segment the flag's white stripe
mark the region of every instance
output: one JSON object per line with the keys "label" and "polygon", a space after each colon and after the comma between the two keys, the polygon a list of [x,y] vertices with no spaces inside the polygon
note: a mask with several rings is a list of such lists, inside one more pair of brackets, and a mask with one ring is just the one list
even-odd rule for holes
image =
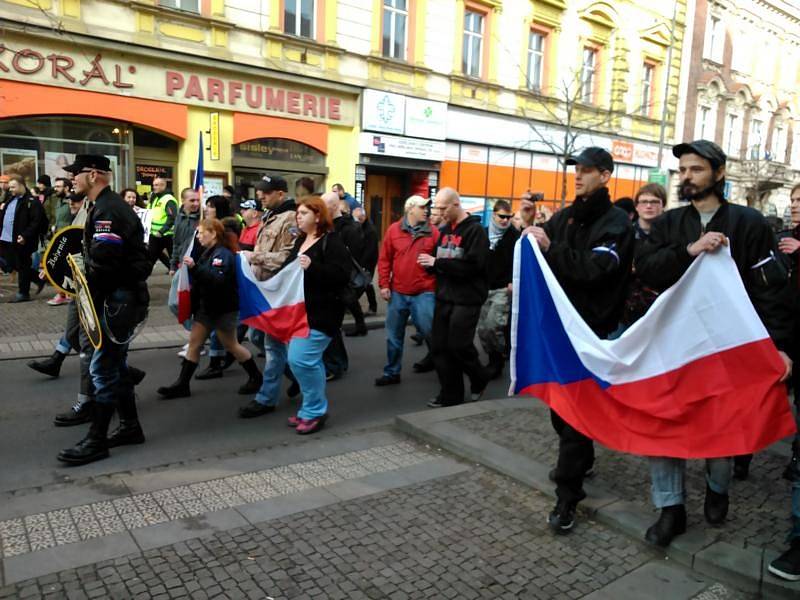
{"label": "flag's white stripe", "polygon": [[768,334],[750,301],[727,246],[714,254],[705,253],[695,261],[677,283],[660,295],[645,315],[616,340],[600,340],[581,318],[558,283],[532,236],[526,238],[532,245],[563,325],[584,365],[601,379],[613,384],[621,384],[653,377],[679,368],[696,360],[719,352],[767,338]]}
{"label": "flag's white stripe", "polygon": [[237,257],[240,262],[244,276],[258,287],[272,308],[293,305],[304,301],[303,272],[298,259],[292,262],[271,278],[264,281],[257,280],[249,263],[241,253]]}

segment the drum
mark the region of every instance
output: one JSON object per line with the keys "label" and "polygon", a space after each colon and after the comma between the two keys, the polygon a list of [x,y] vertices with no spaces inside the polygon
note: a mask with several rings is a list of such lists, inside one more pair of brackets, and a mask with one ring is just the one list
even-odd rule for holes
{"label": "drum", "polygon": [[74,284],[74,291],[76,306],[80,322],[90,342],[95,349],[100,349],[102,342],[102,328],[83,270],[83,264],[82,257],[78,254],[73,255],[69,254],[66,259],[72,273],[72,280]]}
{"label": "drum", "polygon": [[42,267],[47,279],[58,291],[71,297],[75,297],[75,286],[72,271],[67,261],[67,257],[72,254],[80,254],[82,245],[83,227],[79,226],[67,226],[55,233],[47,247],[42,259]]}

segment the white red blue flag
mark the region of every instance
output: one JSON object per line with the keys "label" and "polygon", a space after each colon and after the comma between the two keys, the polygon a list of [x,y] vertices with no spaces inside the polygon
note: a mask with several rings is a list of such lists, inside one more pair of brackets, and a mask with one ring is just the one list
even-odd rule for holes
{"label": "white red blue flag", "polygon": [[239,307],[240,321],[249,326],[267,333],[276,339],[285,343],[294,337],[308,337],[309,331],[304,295],[304,276],[299,261],[295,260],[269,279],[265,281],[258,281],[254,275],[250,265],[242,253],[237,255],[237,277],[239,296]]}
{"label": "white red blue flag", "polygon": [[779,382],[785,366],[750,301],[728,248],[699,257],[676,284],[661,294],[645,315],[616,340],[599,340],[568,299],[532,236],[519,241],[515,251],[512,326],[511,393],[539,397],[576,430],[612,449],[639,455],[685,458],[727,457],[755,452],[796,431],[784,384]]}
{"label": "white red blue flag", "polygon": [[[178,279],[177,284],[177,305],[178,307],[177,316],[179,323],[183,324],[192,317],[191,294],[191,280],[189,270],[186,264],[181,261],[177,274]],[[191,256],[196,238],[193,237],[183,257]]]}

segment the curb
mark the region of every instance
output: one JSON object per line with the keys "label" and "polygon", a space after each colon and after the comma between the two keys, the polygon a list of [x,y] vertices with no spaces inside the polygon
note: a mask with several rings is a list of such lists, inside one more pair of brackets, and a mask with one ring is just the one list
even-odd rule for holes
{"label": "curb", "polygon": [[[550,467],[488,440],[457,425],[451,421],[507,409],[518,409],[530,406],[531,399],[507,398],[466,404],[397,416],[394,424],[398,430],[417,439],[424,441],[503,474],[550,497],[555,498],[554,485],[548,479]],[[779,553],[771,549],[740,548],[696,530],[690,530],[685,534],[677,537],[664,552],[666,557],[703,575],[723,580],[744,591],[757,594],[764,599],[797,599],[800,595],[800,583],[791,583],[768,574],[767,566]],[[643,542],[646,529],[655,519],[655,515],[618,497],[609,489],[591,482],[585,482],[584,488],[588,496],[581,504],[580,510],[603,524]]]}

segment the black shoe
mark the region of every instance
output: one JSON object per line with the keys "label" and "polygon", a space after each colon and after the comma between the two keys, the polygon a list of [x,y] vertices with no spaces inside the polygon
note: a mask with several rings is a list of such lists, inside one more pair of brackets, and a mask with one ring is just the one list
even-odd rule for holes
{"label": "black shoe", "polygon": [[92,424],[86,437],[71,448],[62,450],[57,457],[59,461],[74,465],[82,465],[109,457],[107,438],[107,430],[114,411],[114,405],[96,403],[93,415]]}
{"label": "black shoe", "polygon": [[338,380],[342,378],[344,376],[341,374],[335,374],[328,372],[326,374],[326,382],[328,382]]}
{"label": "black shoe", "polygon": [[141,444],[145,442],[145,436],[138,420],[129,421],[121,418],[119,424],[115,430],[109,434],[107,441],[107,447],[110,448],[126,445],[130,445]]}
{"label": "black shoe", "polygon": [[263,381],[263,376],[261,372],[258,368],[253,358],[252,357],[241,364],[248,375],[248,379],[238,390],[238,394],[243,395],[249,395],[258,392],[262,385]]}
{"label": "black shoe", "polygon": [[422,359],[418,362],[413,364],[413,371],[416,373],[423,373],[433,371],[435,367],[433,360],[429,354]]}
{"label": "black shoe", "polygon": [[295,398],[300,394],[301,390],[298,381],[292,381],[287,389],[287,396],[291,399]]}
{"label": "black shoe", "polygon": [[262,404],[252,399],[247,405],[239,408],[238,413],[238,418],[247,419],[256,417],[273,412],[274,412],[276,407]]}
{"label": "black shoe", "polygon": [[574,503],[561,500],[558,500],[555,507],[548,517],[548,524],[554,532],[561,535],[569,533],[574,524],[576,504]]}
{"label": "black shoe", "polygon": [[184,359],[181,366],[181,371],[178,379],[171,386],[164,386],[157,389],[157,393],[164,399],[171,399],[183,397],[187,397],[191,395],[190,386],[190,381],[192,376],[198,365],[197,363]]}
{"label": "black shoe", "polygon": [[25,295],[18,293],[12,299],[7,302],[12,303],[18,303],[31,301],[31,299],[29,295]]}
{"label": "black shoe", "polygon": [[223,377],[223,366],[222,368],[223,361],[222,357],[215,357],[210,358],[208,367],[204,370],[196,375],[195,374],[195,379],[200,380],[209,380]]}
{"label": "black shoe", "polygon": [[[231,366],[235,362],[235,358],[232,353],[228,352],[227,351],[222,361],[221,366],[222,370],[225,370]],[[262,352],[259,356],[263,357],[265,356]]]}
{"label": "black shoe", "polygon": [[31,361],[27,363],[30,368],[42,374],[55,378],[59,377],[61,367],[66,357],[66,355],[56,350],[51,356],[46,359],[39,361]]}
{"label": "black shoe", "polygon": [[[595,472],[591,466],[584,474],[584,479],[588,479],[594,477]],[[548,477],[550,481],[555,482],[556,468],[549,470]]]}
{"label": "black shoe", "polygon": [[733,476],[736,480],[743,481],[748,480],[750,464],[752,460],[752,455],[734,456],[733,467]]}
{"label": "black shoe", "polygon": [[650,543],[662,547],[667,547],[675,537],[686,532],[687,517],[684,505],[674,505],[662,509],[658,520],[646,532],[645,540]]}
{"label": "black shoe", "polygon": [[427,406],[431,408],[439,408],[443,406],[441,398],[438,396],[428,401]]}
{"label": "black shoe", "polygon": [[379,387],[397,384],[401,383],[401,378],[399,374],[397,375],[385,375],[385,374],[375,380],[375,385]]}
{"label": "black shoe", "polygon": [[727,516],[729,505],[729,496],[726,494],[720,494],[713,491],[707,484],[706,489],[706,493],[704,505],[704,514],[707,522],[712,525],[719,525],[723,523]]}
{"label": "black shoe", "polygon": [[420,333],[416,333],[412,335],[411,334],[410,339],[418,346],[422,345],[424,342],[424,338]]}
{"label": "black shoe", "polygon": [[94,400],[86,400],[77,402],[70,410],[63,413],[57,414],[54,419],[54,426],[67,427],[83,424],[91,421],[93,412]]}
{"label": "black shoe", "polygon": [[366,326],[356,326],[354,329],[346,331],[345,334],[346,337],[350,337],[367,336],[368,332]]}
{"label": "black shoe", "polygon": [[489,380],[479,382],[476,387],[471,388],[469,398],[469,402],[476,402],[480,400],[485,392],[485,391],[488,386]]}
{"label": "black shoe", "polygon": [[147,373],[142,370],[129,365],[128,366],[128,377],[134,386],[138,386],[142,382]]}
{"label": "black shoe", "polygon": [[46,281],[43,279],[39,278],[38,273],[37,271],[37,273],[33,280],[35,287],[36,285],[36,290],[35,295],[39,295],[42,291],[46,285]]}
{"label": "black shoe", "polygon": [[768,568],[769,572],[776,576],[789,581],[800,581],[800,538],[794,538],[791,543],[789,549],[769,564]]}

